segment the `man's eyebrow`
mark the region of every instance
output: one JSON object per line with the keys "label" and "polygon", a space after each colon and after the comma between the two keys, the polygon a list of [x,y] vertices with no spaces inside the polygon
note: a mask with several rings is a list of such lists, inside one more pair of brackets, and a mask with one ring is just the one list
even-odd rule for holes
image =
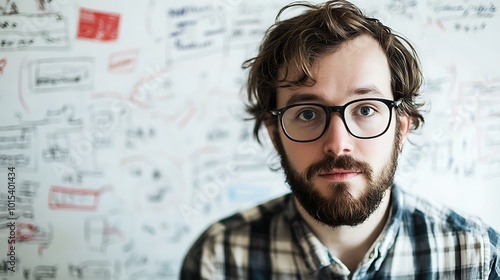
{"label": "man's eyebrow", "polygon": [[353,89],[350,93],[352,95],[362,95],[373,94],[383,96],[383,94],[379,91],[377,87],[373,85],[369,85],[371,86],[362,87]]}
{"label": "man's eyebrow", "polygon": [[301,93],[299,94],[293,94],[287,101],[285,105],[286,106],[295,104],[303,102],[318,101],[323,101],[325,100],[321,97],[317,95],[308,93]]}
{"label": "man's eyebrow", "polygon": [[[295,93],[288,99],[285,105],[286,106],[304,102],[318,102],[323,103],[326,101],[322,97],[315,94],[309,93]],[[373,85],[368,85],[370,86],[356,88],[350,91],[349,94],[354,96],[359,95],[359,96],[371,94],[371,95],[375,95],[383,97],[383,94],[379,91],[377,87]]]}

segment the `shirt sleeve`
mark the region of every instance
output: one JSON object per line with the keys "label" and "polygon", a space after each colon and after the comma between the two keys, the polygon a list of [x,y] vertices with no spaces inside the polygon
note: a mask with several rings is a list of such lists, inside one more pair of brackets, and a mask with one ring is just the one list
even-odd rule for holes
{"label": "shirt sleeve", "polygon": [[200,237],[190,249],[185,257],[181,268],[180,277],[181,280],[194,279],[192,280],[204,279],[201,276],[201,260],[203,245],[203,241]]}
{"label": "shirt sleeve", "polygon": [[219,235],[214,235],[212,231],[209,229],[199,237],[197,241],[192,246],[185,257],[181,268],[180,275],[180,280],[222,279],[224,264],[223,264],[222,244]]}
{"label": "shirt sleeve", "polygon": [[490,228],[488,231],[491,247],[491,252],[490,271],[488,279],[491,280],[499,280],[500,278],[500,259],[499,261],[500,255],[500,234],[494,230]]}

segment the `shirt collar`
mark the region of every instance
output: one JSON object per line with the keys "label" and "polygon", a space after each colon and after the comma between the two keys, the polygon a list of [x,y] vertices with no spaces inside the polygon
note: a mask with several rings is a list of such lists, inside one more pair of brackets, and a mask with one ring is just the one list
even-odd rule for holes
{"label": "shirt collar", "polygon": [[346,276],[350,274],[348,269],[341,261],[334,257],[315,235],[300,215],[294,203],[293,195],[290,194],[287,203],[286,217],[289,221],[291,225],[291,230],[300,249],[306,265],[311,275],[318,275],[319,271],[327,268],[331,270],[334,274]]}
{"label": "shirt collar", "polygon": [[391,198],[390,202],[391,212],[384,228],[367,253],[359,268],[364,267],[366,271],[368,267],[375,270],[379,270],[388,253],[394,244],[402,223],[402,218],[404,199],[403,193],[397,185],[393,185],[391,189]]}
{"label": "shirt collar", "polygon": [[[293,195],[289,194],[287,201],[286,217],[290,222],[292,231],[300,249],[305,259],[306,265],[310,270],[311,273],[317,273],[322,269],[329,267],[336,275],[347,275],[350,273],[346,266],[331,254],[315,235],[302,218],[298,212],[294,203]],[[400,227],[402,219],[403,196],[401,190],[394,184],[391,190],[391,213],[384,229],[366,255],[359,268],[368,267],[374,262],[373,268],[378,269],[387,255],[394,243]]]}

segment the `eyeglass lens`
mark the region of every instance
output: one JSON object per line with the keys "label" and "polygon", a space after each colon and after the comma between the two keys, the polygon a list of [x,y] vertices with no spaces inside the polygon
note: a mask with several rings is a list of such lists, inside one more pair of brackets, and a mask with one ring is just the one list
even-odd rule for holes
{"label": "eyeglass lens", "polygon": [[[391,110],[387,104],[379,100],[362,100],[351,103],[345,107],[343,119],[346,125],[351,134],[357,137],[366,138],[377,136],[385,131],[388,126],[391,116]],[[297,105],[289,108],[283,113],[282,118],[283,128],[289,137],[297,141],[308,141],[318,138],[326,128],[328,121],[326,108],[316,105]]]}

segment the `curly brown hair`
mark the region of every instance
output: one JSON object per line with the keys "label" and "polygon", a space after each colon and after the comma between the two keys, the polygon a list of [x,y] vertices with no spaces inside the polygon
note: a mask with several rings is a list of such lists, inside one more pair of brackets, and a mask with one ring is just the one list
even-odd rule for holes
{"label": "curly brown hair", "polygon": [[[247,87],[248,102],[246,106],[247,111],[255,121],[253,132],[255,138],[260,144],[259,130],[263,122],[267,121],[269,110],[276,109],[276,92],[278,87],[292,87],[315,83],[311,70],[315,62],[321,57],[338,49],[341,44],[358,36],[366,34],[377,40],[387,57],[391,75],[391,87],[395,100],[402,99],[402,103],[397,108],[398,113],[408,115],[412,120],[412,129],[416,129],[424,122],[424,118],[419,109],[424,104],[416,102],[423,79],[419,61],[416,51],[408,40],[396,34],[388,27],[382,24],[379,20],[365,16],[361,10],[346,0],[332,0],[319,5],[303,2],[294,2],[282,8],[276,17],[275,23],[267,30],[257,56],[248,60],[243,63],[243,69],[249,68]],[[308,9],[301,14],[287,20],[280,20],[281,13],[293,7],[303,7]],[[299,73],[294,80],[289,80],[289,72]],[[284,75],[280,75],[280,70],[284,71]]]}

